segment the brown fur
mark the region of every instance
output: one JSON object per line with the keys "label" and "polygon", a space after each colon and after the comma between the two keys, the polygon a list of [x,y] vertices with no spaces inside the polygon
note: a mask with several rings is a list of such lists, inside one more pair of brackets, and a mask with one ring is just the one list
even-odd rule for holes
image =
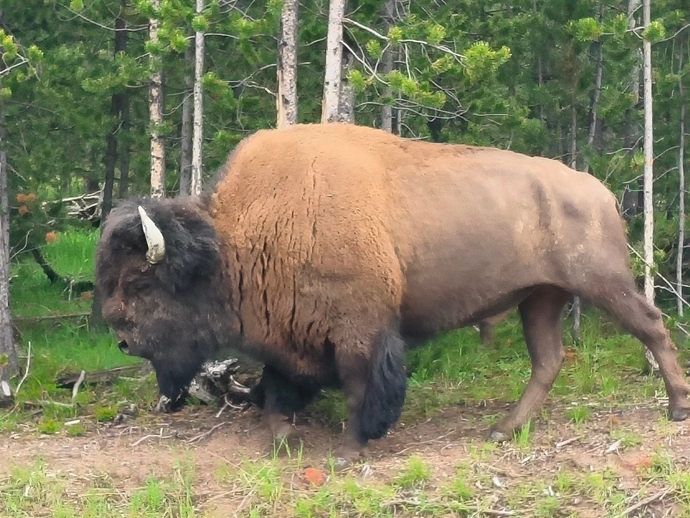
{"label": "brown fur", "polygon": [[[575,171],[556,161],[494,149],[409,141],[375,129],[338,124],[296,126],[281,130],[259,132],[246,139],[231,156],[208,203],[212,225],[218,235],[226,278],[222,287],[237,319],[229,331],[243,335],[243,348],[268,365],[266,386],[289,392],[290,384],[311,380],[315,385],[342,385],[349,399],[349,455],[368,439],[381,436],[398,417],[404,394],[399,334],[417,339],[482,321],[518,304],[533,365],[532,377],[517,407],[495,427],[494,438],[504,438],[524,423],[545,398],[562,364],[561,309],[574,293],[614,315],[655,353],[666,383],[673,418],[684,419],[690,407],[686,397],[689,392],[658,311],[638,294],[630,271],[625,235],[613,195],[593,176]],[[267,415],[274,415],[279,406],[266,388]],[[209,319],[217,322],[226,310],[219,307]]]}

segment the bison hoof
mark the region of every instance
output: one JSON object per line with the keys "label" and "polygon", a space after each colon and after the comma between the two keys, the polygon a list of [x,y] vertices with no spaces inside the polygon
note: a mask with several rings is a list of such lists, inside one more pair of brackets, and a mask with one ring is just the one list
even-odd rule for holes
{"label": "bison hoof", "polygon": [[328,463],[327,467],[331,468],[336,472],[341,472],[347,469],[352,466],[354,462],[350,458],[338,457],[333,460],[332,464]]}
{"label": "bison hoof", "polygon": [[683,421],[687,419],[690,414],[690,409],[686,408],[678,408],[669,410],[669,419],[672,421]]}
{"label": "bison hoof", "polygon": [[343,446],[338,448],[335,452],[333,463],[334,464],[327,466],[337,472],[342,471],[350,467],[360,459],[363,453],[361,448],[355,447],[347,447]]}
{"label": "bison hoof", "polygon": [[294,430],[292,424],[282,416],[272,415],[268,417],[267,421],[273,437],[274,442],[279,443],[286,441],[293,435]]}
{"label": "bison hoof", "polygon": [[506,442],[510,440],[510,438],[507,434],[496,429],[491,429],[488,436],[488,441],[492,442],[501,443]]}

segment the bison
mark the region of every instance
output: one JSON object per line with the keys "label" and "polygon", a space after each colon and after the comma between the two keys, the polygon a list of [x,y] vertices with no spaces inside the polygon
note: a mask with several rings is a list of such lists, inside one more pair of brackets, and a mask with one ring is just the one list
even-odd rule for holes
{"label": "bison", "polygon": [[105,319],[117,333],[122,351],[151,360],[162,393],[173,399],[203,365],[226,346],[233,346],[264,364],[262,379],[253,392],[275,437],[290,433],[286,416],[304,407],[322,387],[341,387],[346,394],[349,414],[346,436],[336,455],[348,462],[358,457],[369,440],[383,437],[400,416],[406,393],[405,340],[424,340],[439,332],[477,323],[518,305],[532,367],[531,378],[518,403],[490,432],[490,439],[505,440],[542,405],[565,359],[561,339],[562,308],[576,294],[609,313],[650,349],[659,364],[668,395],[670,419],[683,420],[689,415],[689,390],[659,310],[638,293],[630,267],[625,232],[614,195],[593,176],[575,171],[556,161],[490,148],[411,141],[372,128],[336,124],[298,126],[257,132],[240,143],[221,169],[217,183],[203,196],[121,203],[107,218],[97,254],[96,280]]}

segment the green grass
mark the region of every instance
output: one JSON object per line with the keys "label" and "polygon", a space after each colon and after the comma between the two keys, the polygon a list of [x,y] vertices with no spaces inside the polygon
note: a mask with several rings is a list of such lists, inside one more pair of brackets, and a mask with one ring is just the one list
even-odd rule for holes
{"label": "green grass", "polygon": [[196,510],[192,494],[189,474],[182,468],[178,468],[168,477],[148,477],[142,487],[125,490],[119,487],[107,476],[99,477],[76,492],[74,485],[75,481],[61,474],[48,472],[43,464],[39,463],[26,469],[15,469],[8,479],[4,481],[3,490],[0,499],[0,516],[10,516],[14,518],[33,518],[37,516],[49,516],[64,518],[101,518],[107,516],[113,516],[131,518],[154,518],[166,516],[173,516],[181,518],[190,518],[204,516]]}
{"label": "green grass", "polygon": [[[24,375],[28,357],[30,361],[28,373],[17,396],[17,407],[11,412],[0,415],[0,432],[15,431],[20,423],[32,423],[39,434],[78,434],[84,431],[84,425],[72,430],[63,429],[62,423],[81,415],[93,415],[94,410],[101,409],[96,417],[97,421],[107,421],[114,416],[111,406],[117,401],[130,400],[142,405],[149,405],[156,396],[155,380],[150,376],[141,381],[120,380],[111,385],[97,386],[83,385],[73,402],[70,390],[57,388],[55,379],[62,375],[138,363],[139,359],[123,355],[116,346],[115,336],[109,331],[97,331],[89,329],[86,319],[48,319],[36,321],[32,317],[90,312],[92,300],[69,296],[69,291],[51,283],[29,255],[25,254],[18,263],[12,265],[11,307],[15,322],[21,333],[18,342],[21,372],[17,379]],[[77,230],[60,234],[56,242],[43,247],[43,253],[48,263],[62,276],[67,276],[78,281],[93,280],[94,255],[98,231]],[[36,407],[41,409],[39,417],[34,416]]]}
{"label": "green grass", "polygon": [[[58,313],[71,313],[90,310],[91,302],[72,295],[67,287],[50,284],[46,276],[28,253],[19,257],[19,262],[13,265],[11,271],[11,307],[14,316],[40,316]],[[98,232],[81,229],[59,234],[56,242],[43,246],[41,250],[47,262],[61,277],[68,277],[76,281],[93,281],[95,247],[99,236]]]}
{"label": "green grass", "polygon": [[[618,516],[632,504],[665,488],[674,496],[678,510],[684,517],[690,510],[690,472],[679,467],[660,451],[660,465],[653,464],[647,475],[642,474],[639,490],[627,490],[622,487],[620,475],[605,467],[593,471],[560,466],[538,475],[511,478],[501,475],[502,483],[498,488],[480,465],[463,461],[447,474],[433,473],[432,467],[422,457],[412,457],[395,470],[364,479],[356,473],[330,474],[321,487],[307,486],[302,480],[303,468],[296,459],[271,458],[245,461],[218,474],[216,491],[195,493],[195,460],[176,464],[168,474],[146,476],[140,483],[123,485],[105,474],[92,474],[86,479],[48,469],[42,462],[13,471],[9,477],[0,480],[0,515],[20,518],[38,516],[75,517],[156,517],[169,516],[187,518],[224,516],[306,518],[351,516],[404,517],[469,516],[512,511],[515,516],[545,517],[560,516],[579,516],[583,505],[602,516]],[[227,497],[228,507],[216,514],[211,504],[219,495]]]}

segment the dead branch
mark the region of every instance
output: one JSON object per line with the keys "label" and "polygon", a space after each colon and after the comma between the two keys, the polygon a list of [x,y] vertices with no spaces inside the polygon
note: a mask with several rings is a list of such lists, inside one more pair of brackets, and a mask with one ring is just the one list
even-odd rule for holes
{"label": "dead branch", "polygon": [[657,500],[661,499],[673,489],[671,488],[667,488],[647,498],[642,500],[636,504],[633,505],[624,510],[621,516],[625,516],[630,514],[638,509],[647,505]]}
{"label": "dead branch", "polygon": [[75,400],[78,393],[79,388],[83,382],[85,378],[86,372],[85,370],[82,370],[76,382],[73,387],[72,392],[72,402],[74,403]]}
{"label": "dead branch", "polygon": [[13,317],[13,321],[17,323],[34,324],[47,320],[73,319],[82,318],[86,318],[90,316],[90,313],[86,312],[82,312],[78,313],[74,313],[53,315],[40,316],[36,317]]}
{"label": "dead branch", "polygon": [[60,388],[72,388],[78,383],[83,374],[83,378],[80,383],[94,384],[99,383],[106,383],[111,382],[123,376],[137,373],[140,368],[139,364],[89,372],[81,371],[79,374],[73,373],[68,374],[56,379],[56,385]]}
{"label": "dead branch", "polygon": [[228,424],[228,422],[222,422],[215,425],[210,429],[209,430],[190,439],[187,442],[191,444],[192,443],[199,441],[209,436],[217,429],[222,426],[226,424]]}
{"label": "dead branch", "polygon": [[38,400],[37,403],[41,406],[51,406],[49,405],[57,406],[65,408],[74,408],[74,404],[69,403],[63,403],[50,400]]}
{"label": "dead branch", "polygon": [[160,434],[152,434],[142,437],[136,441],[132,444],[132,448],[137,446],[144,441],[152,438],[167,439],[171,438],[175,436],[175,434],[164,436],[162,432],[164,432],[162,428],[159,433]]}
{"label": "dead branch", "polygon": [[24,382],[28,376],[31,360],[31,341],[28,342],[27,358],[27,362],[24,374],[17,386],[15,392],[15,396],[18,394],[21,387]]}
{"label": "dead branch", "polygon": [[582,436],[578,436],[556,443],[555,448],[559,449],[576,441],[582,438],[580,437]]}

